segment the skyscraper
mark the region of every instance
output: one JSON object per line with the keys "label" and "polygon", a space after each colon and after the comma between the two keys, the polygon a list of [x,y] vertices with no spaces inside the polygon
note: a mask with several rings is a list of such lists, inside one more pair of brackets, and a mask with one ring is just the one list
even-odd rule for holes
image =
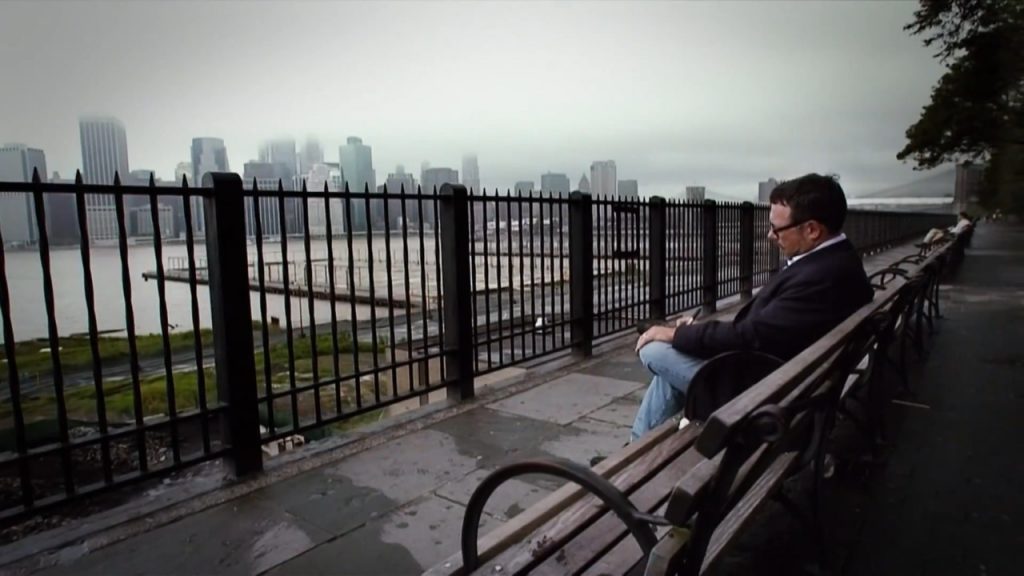
{"label": "skyscraper", "polygon": [[[77,244],[80,240],[80,230],[78,224],[76,200],[72,195],[64,194],[45,194],[47,236],[52,246]],[[54,171],[50,179],[50,183],[63,184],[74,184],[74,180],[61,178],[59,173]]]}
{"label": "skyscraper", "polygon": [[569,178],[565,174],[548,172],[541,176],[541,191],[545,193],[553,193],[557,196],[564,197],[568,195],[571,185]]}
{"label": "skyscraper", "polygon": [[[39,239],[33,198],[31,194],[26,192],[11,192],[9,193],[0,193],[0,230],[3,234],[4,243],[33,244]],[[28,182],[32,180],[33,171],[37,170],[41,179],[45,179],[47,172],[44,153],[41,149],[30,148],[22,144],[7,144],[0,147],[0,181]]]}
{"label": "skyscraper", "polygon": [[324,152],[318,139],[309,136],[299,152],[299,173],[304,175],[309,173],[315,165],[324,163]]}
{"label": "skyscraper", "polygon": [[118,119],[111,117],[84,117],[79,120],[81,146],[83,162],[83,181],[87,184],[96,184],[109,185],[113,183],[115,172],[124,178],[128,175],[129,167],[125,126]]}
{"label": "skyscraper", "polygon": [[[348,137],[345,145],[339,148],[340,167],[351,192],[362,192],[367,189],[371,191],[376,191],[376,182],[372,159],[372,147],[364,145],[360,137]],[[352,223],[354,231],[367,231],[374,217],[382,218],[381,203],[378,198],[371,202],[370,215],[366,215],[365,202],[353,202]]]}
{"label": "skyscraper", "polygon": [[189,183],[191,187],[201,187],[204,174],[211,172],[228,172],[230,169],[225,145],[223,139],[208,137],[198,137],[192,139],[191,150],[191,164],[192,170],[191,179]]}
{"label": "skyscraper", "polygon": [[587,194],[591,193],[591,186],[590,182],[585,174],[583,174],[579,182],[578,187],[579,192]]}
{"label": "skyscraper", "polygon": [[634,179],[630,179],[628,180],[619,180],[617,184],[618,190],[618,194],[623,197],[627,197],[634,198],[638,197],[638,182]]}
{"label": "skyscraper", "polygon": [[[226,148],[222,139],[209,137],[200,137],[192,139],[191,152],[192,179],[189,186],[196,187],[202,187],[205,174],[213,172],[226,172],[230,171],[227,155]],[[205,218],[202,198],[194,197],[190,199],[192,215],[193,234],[200,236],[205,236]]]}
{"label": "skyscraper", "polygon": [[[267,162],[248,162],[244,164],[243,179],[243,187],[248,190],[252,190],[254,185],[261,191],[277,191],[279,182],[284,183],[281,177],[286,168]],[[276,199],[268,196],[259,198],[259,204],[261,231],[263,236],[279,236],[287,231],[282,230],[281,222],[295,219],[292,203],[285,203],[285,214],[283,219],[279,210],[279,206]],[[256,233],[256,226],[255,209],[253,199],[247,197],[244,202],[247,235],[253,237]]]}
{"label": "skyscraper", "polygon": [[435,190],[439,193],[443,184],[459,184],[459,174],[457,170],[444,167],[437,167],[424,170],[421,175],[421,186],[423,194],[427,196],[424,200],[423,210],[424,210],[423,218],[425,223],[431,226],[435,218],[433,206],[432,195]]}
{"label": "skyscraper", "polygon": [[[386,188],[389,195],[398,195],[403,192],[410,196],[416,194],[416,181],[412,174],[406,172],[403,165],[397,165],[394,173],[389,173],[386,182]],[[398,227],[401,222],[403,208],[401,199],[389,200],[389,218],[392,229]],[[414,222],[418,220],[418,204],[413,201],[405,201],[405,217],[407,221]]]}
{"label": "skyscraper", "polygon": [[758,191],[758,202],[765,204],[769,203],[770,194],[779,183],[776,179],[770,178],[766,181],[759,182]]}
{"label": "skyscraper", "polygon": [[704,186],[686,186],[685,192],[686,200],[690,202],[702,202],[705,200],[706,190]]}
{"label": "skyscraper", "polygon": [[462,184],[474,194],[482,194],[479,172],[478,161],[476,154],[468,154],[463,156],[462,163]]}
{"label": "skyscraper", "polygon": [[[127,177],[129,170],[126,133],[124,126],[118,119],[111,117],[84,117],[79,120],[81,146],[83,161],[83,181],[88,184],[111,185],[117,173],[122,179]],[[106,194],[90,194],[85,197],[87,221],[90,241],[101,242],[112,241],[118,239],[118,224],[116,216],[115,196]]]}
{"label": "skyscraper", "polygon": [[193,178],[193,164],[190,162],[184,161],[177,164],[175,170],[175,177],[174,177],[176,184],[180,185],[183,178],[189,179]]}
{"label": "skyscraper", "polygon": [[590,181],[591,189],[594,196],[614,196],[617,192],[617,175],[616,164],[612,159],[607,161],[596,161],[592,163],[590,171],[591,172]]}
{"label": "skyscraper", "polygon": [[[265,163],[269,163],[278,165],[282,167],[278,171],[282,176],[282,180],[289,180],[294,188],[294,179],[298,172],[298,157],[296,153],[296,145],[294,139],[277,139],[264,142],[261,146],[259,152],[259,161]],[[289,185],[288,181],[284,184]]]}

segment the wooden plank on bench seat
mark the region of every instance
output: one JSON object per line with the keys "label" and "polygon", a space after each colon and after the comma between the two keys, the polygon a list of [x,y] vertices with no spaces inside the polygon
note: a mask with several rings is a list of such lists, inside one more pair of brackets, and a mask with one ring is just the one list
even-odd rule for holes
{"label": "wooden plank on bench seat", "polygon": [[[534,575],[576,573],[587,566],[622,539],[633,540],[627,529],[614,513],[605,510],[581,532],[554,554],[533,569],[530,573]],[[649,480],[634,490],[629,496],[634,505],[641,511],[651,513],[663,507],[672,486],[678,478],[685,475],[703,459],[696,451],[691,449],[683,453]]]}
{"label": "wooden plank on bench seat", "polygon": [[720,523],[711,538],[701,571],[706,572],[727,550],[729,544],[734,542],[738,533],[749,520],[778,488],[787,477],[789,469],[797,462],[799,454],[795,452],[787,452],[778,456]]}
{"label": "wooden plank on bench seat", "polygon": [[[478,544],[478,553],[481,563],[487,562],[502,550],[524,539],[537,528],[588,494],[585,489],[573,483],[567,483],[524,511],[508,522],[500,525],[480,538]],[[610,477],[625,469],[678,432],[675,421],[669,421],[653,430],[638,441],[613,454],[594,467],[594,471],[603,476]],[[461,550],[425,572],[425,576],[459,575],[464,574]]]}
{"label": "wooden plank on bench seat", "polygon": [[[528,538],[510,546],[487,562],[483,562],[475,574],[492,574],[498,571],[510,575],[533,568],[531,574],[537,569],[536,565],[546,561],[553,555],[563,556],[561,548],[567,543],[578,541],[577,535],[582,531],[590,532],[589,528],[601,523],[603,515],[609,519],[603,526],[613,526],[623,532],[627,531],[620,520],[595,497],[589,497],[577,503],[532,532]],[[644,506],[639,491],[649,490],[651,486],[659,487],[666,496],[671,483],[667,481],[657,482],[665,474],[680,474],[686,467],[695,464],[698,456],[690,449],[699,432],[698,426],[689,426],[660,442],[651,446],[625,470],[611,479],[614,485],[628,495],[639,509],[652,509],[657,502]],[[518,516],[510,521],[518,521]]]}

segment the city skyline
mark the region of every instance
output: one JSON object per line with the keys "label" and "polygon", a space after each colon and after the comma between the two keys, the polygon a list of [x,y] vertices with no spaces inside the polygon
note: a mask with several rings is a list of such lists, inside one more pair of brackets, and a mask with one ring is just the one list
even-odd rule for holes
{"label": "city skyline", "polygon": [[[87,4],[3,3],[0,30],[13,48],[0,55],[0,61],[24,86],[0,95],[0,108],[10,111],[0,119],[0,139],[46,150],[50,170],[72,175],[80,158],[74,126],[79,117],[100,113],[118,117],[128,128],[133,166],[155,170],[157,176],[168,181],[177,163],[188,159],[189,142],[198,135],[223,138],[235,167],[257,157],[261,143],[285,136],[300,142],[312,134],[330,152],[355,134],[374,147],[375,169],[425,161],[456,167],[469,150],[480,158],[482,187],[503,189],[550,171],[581,175],[595,159],[614,159],[624,177],[638,180],[641,195],[676,195],[697,182],[720,194],[754,199],[758,182],[770,177],[787,178],[811,171],[838,173],[849,192],[858,195],[913,180],[917,175],[894,158],[941,69],[928,50],[901,29],[911,18],[915,3],[767,3],[551,4],[382,3],[133,4],[96,2]],[[341,72],[324,69],[315,58],[295,58],[302,38],[316,38],[319,52],[344,54]],[[516,42],[493,42],[503,29],[529,22]],[[374,43],[375,30],[386,29],[409,42]],[[615,88],[596,90],[595,63]],[[462,91],[440,80],[447,75],[478,88]],[[582,88],[550,89],[572,78],[583,78]],[[453,22],[468,19],[477,24],[444,35]],[[415,90],[395,90],[398,76],[412,79]],[[257,22],[275,21],[274,36],[268,37]],[[252,78],[261,78],[260,90],[244,89]],[[99,33],[118,20],[117,33]]]}

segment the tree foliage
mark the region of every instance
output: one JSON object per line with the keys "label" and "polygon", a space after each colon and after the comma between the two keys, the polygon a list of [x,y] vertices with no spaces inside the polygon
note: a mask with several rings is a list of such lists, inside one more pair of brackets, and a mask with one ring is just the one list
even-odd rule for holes
{"label": "tree foliage", "polygon": [[931,101],[923,108],[920,119],[906,130],[907,144],[896,156],[901,160],[912,159],[919,169],[931,168],[950,161],[988,162],[984,201],[1020,206],[1024,171],[1024,0],[921,0],[914,21],[905,27],[912,35],[922,36],[924,45],[937,48],[936,57],[948,68],[932,91]]}

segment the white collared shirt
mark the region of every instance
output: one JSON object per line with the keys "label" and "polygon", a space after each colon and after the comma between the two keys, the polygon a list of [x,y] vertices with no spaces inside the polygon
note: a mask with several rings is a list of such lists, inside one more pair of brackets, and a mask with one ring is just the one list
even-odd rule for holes
{"label": "white collared shirt", "polygon": [[791,266],[801,259],[810,254],[827,247],[838,243],[847,239],[845,233],[840,233],[840,234],[820,244],[810,251],[802,254],[797,255],[787,261],[787,266]]}

